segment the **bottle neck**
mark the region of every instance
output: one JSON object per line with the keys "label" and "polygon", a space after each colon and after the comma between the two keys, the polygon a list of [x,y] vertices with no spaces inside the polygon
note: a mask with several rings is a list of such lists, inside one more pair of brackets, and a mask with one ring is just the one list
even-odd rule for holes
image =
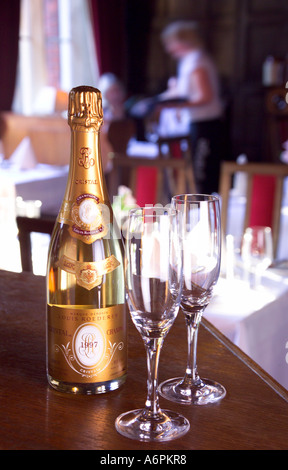
{"label": "bottle neck", "polygon": [[81,240],[88,244],[92,243],[97,239],[102,238],[108,234],[113,215],[103,173],[100,149],[100,138],[99,133],[95,129],[87,128],[82,130],[78,125],[76,130],[72,128],[71,145],[71,157],[69,174],[64,199],[58,217],[59,223],[69,224],[70,235]]}
{"label": "bottle neck", "polygon": [[100,133],[90,128],[88,131],[86,127],[82,129],[78,127],[77,129],[72,129],[71,134],[71,147],[70,166],[67,186],[66,190],[65,199],[71,201],[84,194],[90,194],[99,198],[99,202],[106,204],[109,204],[109,198],[104,176],[102,165],[100,143]]}

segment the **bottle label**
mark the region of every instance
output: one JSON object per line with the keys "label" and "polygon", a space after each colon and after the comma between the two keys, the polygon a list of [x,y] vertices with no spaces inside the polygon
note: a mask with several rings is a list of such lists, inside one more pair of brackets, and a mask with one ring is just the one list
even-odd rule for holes
{"label": "bottle label", "polygon": [[125,305],[120,305],[99,309],[91,309],[68,307],[48,306],[48,370],[49,374],[55,379],[61,381],[79,383],[93,383],[109,381],[118,378],[126,373],[127,354],[125,333],[126,327]]}
{"label": "bottle label", "polygon": [[[69,231],[72,236],[81,240],[88,244],[92,243],[98,239],[103,237],[109,232],[110,213],[109,209],[104,203],[102,196],[100,177],[99,172],[95,169],[96,157],[89,146],[80,146],[77,157],[75,160],[75,167],[71,177],[69,192],[66,195],[67,200],[64,200],[58,217],[58,221],[69,225]],[[84,135],[88,139],[89,135]]]}
{"label": "bottle label", "polygon": [[75,274],[76,278],[77,284],[89,290],[101,284],[104,275],[112,271],[121,264],[119,262],[113,254],[111,256],[103,260],[96,262],[81,262],[73,260],[63,254],[58,262],[58,267],[71,274]]}
{"label": "bottle label", "polygon": [[92,243],[98,239],[103,238],[108,233],[109,225],[109,214],[107,208],[100,201],[98,197],[92,194],[86,193],[78,195],[75,199],[75,202],[64,201],[58,217],[59,222],[65,223],[70,226],[69,231],[72,236],[81,240],[88,244]]}

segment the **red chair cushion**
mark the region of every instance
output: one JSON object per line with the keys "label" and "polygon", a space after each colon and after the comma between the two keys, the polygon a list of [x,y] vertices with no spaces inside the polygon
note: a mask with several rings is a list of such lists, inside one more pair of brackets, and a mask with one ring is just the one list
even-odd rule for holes
{"label": "red chair cushion", "polygon": [[135,196],[138,206],[143,207],[147,204],[152,205],[156,204],[157,192],[157,168],[151,167],[138,167],[136,174],[136,192]]}
{"label": "red chair cushion", "polygon": [[250,219],[248,225],[251,226],[265,226],[272,227],[274,202],[276,185],[276,177],[269,175],[254,175],[252,185],[251,206]]}

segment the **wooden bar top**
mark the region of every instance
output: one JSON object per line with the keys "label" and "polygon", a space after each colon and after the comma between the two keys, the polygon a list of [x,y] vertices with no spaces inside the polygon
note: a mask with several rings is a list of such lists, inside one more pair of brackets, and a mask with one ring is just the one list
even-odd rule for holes
{"label": "wooden bar top", "polygon": [[[284,450],[288,445],[288,393],[275,382],[208,323],[204,320],[199,332],[198,367],[200,375],[220,382],[227,388],[227,395],[219,404],[206,406],[189,406],[172,403],[160,397],[160,404],[163,409],[171,409],[182,413],[190,420],[191,428],[186,435],[174,441],[157,444],[140,442],[128,439],[117,433],[114,426],[115,418],[123,412],[144,406],[146,395],[146,359],[142,338],[129,320],[129,357],[127,382],[120,389],[106,394],[93,396],[76,396],[53,391],[46,381],[45,350],[45,278],[27,273],[0,272],[0,450],[123,450],[161,451],[214,450],[263,450],[267,449]],[[159,381],[184,374],[186,362],[186,329],[181,311],[166,339],[160,356]]]}

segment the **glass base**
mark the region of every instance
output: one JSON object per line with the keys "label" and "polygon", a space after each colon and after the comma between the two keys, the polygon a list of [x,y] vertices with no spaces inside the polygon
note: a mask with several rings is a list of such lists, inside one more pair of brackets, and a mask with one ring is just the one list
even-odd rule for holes
{"label": "glass base", "polygon": [[145,441],[169,441],[183,436],[190,429],[190,423],[186,418],[179,414],[171,411],[163,410],[158,414],[157,418],[149,417],[144,409],[139,409],[131,411],[122,414],[116,419],[115,424],[116,430],[125,437],[136,440]]}
{"label": "glass base", "polygon": [[175,379],[170,379],[160,384],[159,389],[159,393],[165,398],[171,401],[183,404],[204,405],[215,403],[224,398],[226,394],[225,388],[220,384],[208,379],[201,379],[195,384],[190,384],[188,385],[184,384],[183,378],[173,378]]}

